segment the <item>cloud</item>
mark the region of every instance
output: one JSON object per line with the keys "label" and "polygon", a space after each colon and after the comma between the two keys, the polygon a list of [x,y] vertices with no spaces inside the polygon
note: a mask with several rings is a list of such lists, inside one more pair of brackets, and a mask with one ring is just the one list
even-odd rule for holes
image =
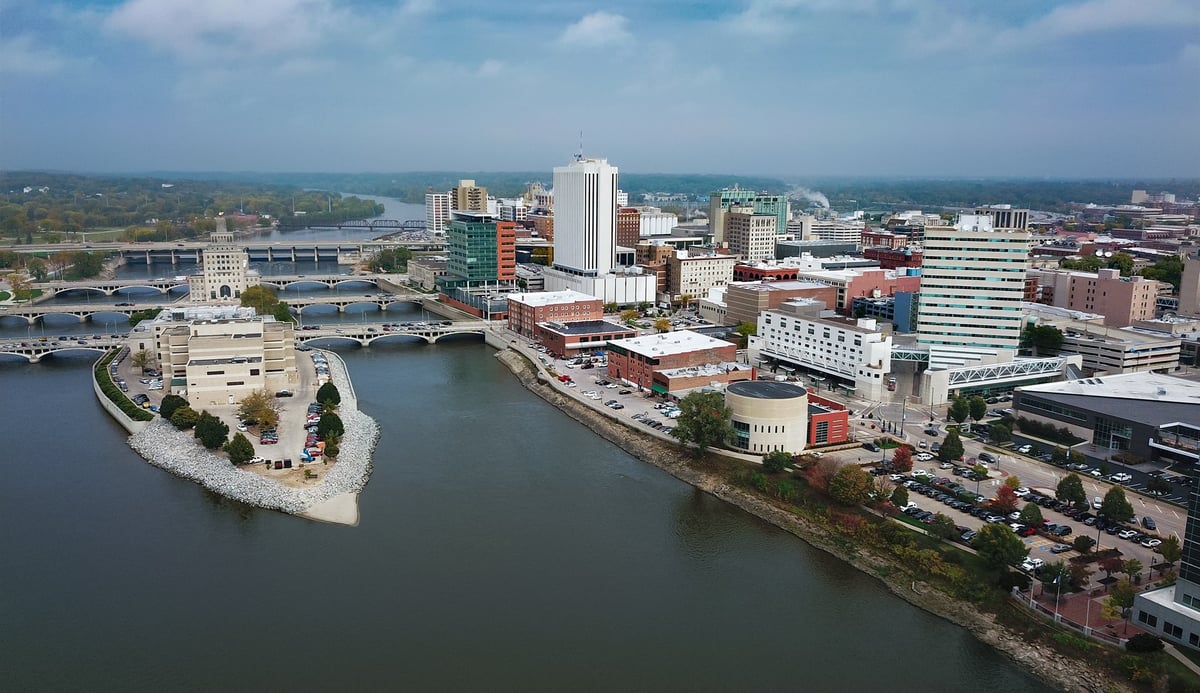
{"label": "cloud", "polygon": [[628,21],[626,17],[602,11],[597,11],[582,18],[565,29],[559,40],[562,45],[575,46],[596,47],[621,44],[629,41],[633,38],[627,28]]}
{"label": "cloud", "polygon": [[46,75],[60,71],[68,64],[67,59],[56,51],[39,44],[33,36],[23,35],[5,39],[0,44],[0,74],[12,76],[29,75]]}
{"label": "cloud", "polygon": [[248,56],[267,56],[298,52],[311,48],[330,33],[337,33],[347,18],[346,14],[336,10],[328,0],[203,0],[129,0],[113,11],[104,22],[106,30],[141,40],[155,49],[192,63],[233,62]]}

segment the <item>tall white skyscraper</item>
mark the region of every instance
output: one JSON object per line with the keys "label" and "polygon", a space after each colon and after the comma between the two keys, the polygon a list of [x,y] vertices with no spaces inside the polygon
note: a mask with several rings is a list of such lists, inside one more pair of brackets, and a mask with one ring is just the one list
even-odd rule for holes
{"label": "tall white skyscraper", "polygon": [[554,267],[563,271],[582,276],[593,277],[609,273],[615,265],[617,192],[618,169],[608,164],[606,159],[579,158],[566,166],[554,168]]}
{"label": "tall white skyscraper", "polygon": [[991,217],[986,215],[961,215],[954,226],[929,226],[925,228],[922,276],[918,301],[918,343],[935,346],[1014,350],[1018,349],[1022,327],[1022,307],[1030,237],[1028,230],[994,230]]}
{"label": "tall white skyscraper", "polygon": [[435,233],[444,233],[446,225],[450,221],[451,205],[451,192],[432,192],[425,195],[426,218],[426,230]]}

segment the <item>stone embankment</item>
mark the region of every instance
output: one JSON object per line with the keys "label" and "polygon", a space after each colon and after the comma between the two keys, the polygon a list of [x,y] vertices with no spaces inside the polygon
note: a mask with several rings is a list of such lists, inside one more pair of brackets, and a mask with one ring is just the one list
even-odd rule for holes
{"label": "stone embankment", "polygon": [[[326,469],[320,484],[307,488],[289,488],[269,479],[235,467],[223,455],[207,450],[195,439],[190,431],[180,431],[160,417],[128,439],[130,446],[151,464],[198,483],[216,493],[255,506],[298,515],[319,504],[342,494],[356,494],[364,487],[371,474],[373,452],[379,436],[377,421],[357,410],[354,398],[345,398],[338,411],[345,429],[336,463]],[[341,358],[330,358],[330,377],[341,392],[354,393]]]}
{"label": "stone embankment", "polygon": [[[857,551],[851,556],[839,545],[829,528],[812,523],[769,503],[744,489],[729,484],[719,475],[697,468],[690,457],[675,446],[657,439],[636,428],[618,422],[557,391],[530,360],[511,349],[503,349],[496,355],[530,390],[571,417],[639,459],[659,467],[677,478],[736,506],[801,538],[811,545],[845,561],[885,583],[893,593],[916,606],[961,626],[1041,679],[1065,691],[1123,691],[1132,689],[1093,670],[1083,662],[1066,657],[1039,645],[1026,643],[1023,637],[997,624],[991,616],[922,584],[914,586],[901,571],[890,570],[895,564],[888,558]],[[890,577],[880,578],[886,572]]]}

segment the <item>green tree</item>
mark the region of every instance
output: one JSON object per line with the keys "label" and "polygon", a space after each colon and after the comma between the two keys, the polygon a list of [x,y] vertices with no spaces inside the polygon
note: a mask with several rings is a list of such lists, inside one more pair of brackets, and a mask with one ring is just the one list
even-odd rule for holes
{"label": "green tree", "polygon": [[979,396],[973,396],[967,401],[970,418],[977,422],[981,420],[986,416],[988,406],[985,399]]}
{"label": "green tree", "polygon": [[1165,538],[1159,548],[1163,561],[1170,566],[1180,559],[1181,555],[1181,544],[1179,538],[1173,534]]}
{"label": "green tree", "polygon": [[618,312],[619,308],[617,303],[610,302],[604,304],[603,309],[604,314],[613,314]]}
{"label": "green tree", "polygon": [[331,412],[327,412],[322,414],[317,424],[317,435],[326,439],[331,435],[339,437],[344,433],[344,425],[341,419],[337,414]]}
{"label": "green tree", "polygon": [[1105,494],[1098,514],[1113,522],[1124,523],[1134,520],[1134,512],[1122,488],[1114,486]]}
{"label": "green tree", "polygon": [[279,422],[281,406],[271,393],[264,389],[259,389],[251,392],[239,401],[237,411],[239,418],[248,421],[255,421],[260,425],[266,427],[274,426]]}
{"label": "green tree", "polygon": [[1051,453],[1051,462],[1057,466],[1064,466],[1067,462],[1068,458],[1068,454],[1066,449],[1060,446],[1056,446]]}
{"label": "green tree", "polygon": [[683,446],[694,445],[697,456],[702,455],[706,447],[722,445],[732,437],[731,410],[725,405],[723,396],[719,393],[695,391],[685,396],[679,403],[680,414],[677,418],[672,434]]}
{"label": "green tree", "polygon": [[1144,268],[1141,273],[1143,277],[1170,283],[1173,288],[1173,292],[1178,293],[1180,288],[1183,265],[1183,259],[1175,254],[1158,260],[1154,265]]}
{"label": "green tree", "polygon": [[253,446],[250,442],[241,432],[237,432],[229,442],[225,444],[223,449],[228,455],[232,464],[239,465],[245,463],[254,456],[254,450]]}
{"label": "green tree", "polygon": [[276,321],[281,323],[296,322],[296,317],[291,311],[285,301],[280,301],[272,308],[271,315]]}
{"label": "green tree", "polygon": [[1163,478],[1155,476],[1157,477],[1150,477],[1146,485],[1147,492],[1153,495],[1163,495],[1169,493],[1172,489],[1171,484]]}
{"label": "green tree", "polygon": [[1125,646],[1127,651],[1133,653],[1143,653],[1147,654],[1162,651],[1165,645],[1161,639],[1149,633],[1138,633],[1128,639]]}
{"label": "green tree", "polygon": [[1002,423],[997,422],[991,425],[989,429],[989,438],[993,443],[1002,444],[1011,441],[1011,428]]}
{"label": "green tree", "polygon": [[222,447],[226,442],[229,430],[228,426],[218,418],[210,414],[206,410],[201,412],[194,428],[194,435],[206,449],[212,450]]}
{"label": "green tree", "polygon": [[1131,255],[1124,253],[1116,253],[1107,261],[1107,267],[1111,269],[1119,269],[1121,276],[1132,276],[1134,269],[1134,259]]}
{"label": "green tree", "polygon": [[179,430],[187,430],[193,428],[199,422],[199,414],[189,406],[185,405],[176,409],[170,418],[170,422]]}
{"label": "green tree", "polygon": [[156,358],[153,352],[143,349],[139,349],[130,356],[131,365],[143,372],[148,369],[153,367],[156,363]]}
{"label": "green tree", "polygon": [[331,459],[338,457],[340,450],[340,445],[341,435],[332,435],[326,438],[326,446],[324,452],[324,457]]}
{"label": "green tree", "polygon": [[180,396],[172,394],[169,394],[164,396],[159,406],[159,413],[162,418],[170,420],[175,412],[179,409],[188,405],[187,400]]}
{"label": "green tree", "polygon": [[646,301],[642,301],[637,304],[637,311],[644,313],[650,308],[652,304]]}
{"label": "green tree", "polygon": [[948,417],[958,423],[963,423],[968,417],[970,413],[970,407],[968,399],[964,397],[957,397],[952,400],[948,409]]}
{"label": "green tree", "polygon": [[1022,508],[1019,519],[1020,522],[1029,526],[1039,527],[1043,524],[1044,518],[1037,503],[1026,503]]}
{"label": "green tree", "polygon": [[88,278],[98,276],[103,269],[104,259],[101,255],[90,252],[82,251],[74,254],[72,260],[72,265],[73,274],[80,278]]}
{"label": "green tree", "polygon": [[1129,611],[1135,602],[1136,590],[1128,580],[1121,579],[1111,587],[1106,603],[1106,610],[1125,619],[1125,630],[1127,633]]}
{"label": "green tree", "polygon": [[1046,564],[1042,568],[1038,575],[1038,579],[1043,583],[1043,589],[1049,592],[1055,592],[1060,593],[1069,589],[1070,577],[1069,569],[1065,562],[1060,560]]}
{"label": "green tree", "polygon": [[386,248],[379,251],[372,257],[368,265],[372,272],[379,273],[402,273],[407,271],[407,263],[412,257],[412,251],[407,248],[401,247],[399,248]]}
{"label": "green tree", "polygon": [[1095,540],[1088,536],[1084,535],[1081,535],[1076,537],[1072,543],[1073,548],[1081,554],[1085,554],[1089,553],[1096,543]]}
{"label": "green tree", "polygon": [[271,315],[279,303],[276,293],[268,286],[260,284],[247,287],[240,297],[240,305],[247,307],[254,307],[260,316]]}
{"label": "green tree", "polygon": [[944,540],[951,540],[959,536],[959,532],[953,519],[941,513],[936,513],[928,529],[931,535]]}
{"label": "green tree", "polygon": [[660,333],[670,332],[672,329],[672,325],[669,319],[665,318],[658,318],[653,324],[655,330]]}
{"label": "green tree", "polygon": [[1132,558],[1125,561],[1122,566],[1121,571],[1123,574],[1127,575],[1131,582],[1137,579],[1144,567],[1144,566],[1137,558]]}
{"label": "green tree", "polygon": [[317,390],[316,397],[316,401],[328,407],[335,408],[340,405],[341,399],[339,390],[331,381],[327,381]]}
{"label": "green tree", "polygon": [[1056,353],[1061,349],[1063,342],[1063,333],[1052,325],[1043,325],[1027,324],[1022,332],[1020,344],[1022,348],[1031,349],[1035,356],[1041,352]]}
{"label": "green tree", "polygon": [[897,507],[903,508],[909,501],[909,494],[907,489],[903,486],[898,485],[893,490],[890,497],[890,501]]}
{"label": "green tree", "polygon": [[835,500],[846,505],[861,505],[868,499],[871,488],[871,476],[859,466],[852,464],[847,464],[840,467],[830,480],[829,487],[830,496]]}
{"label": "green tree", "polygon": [[938,455],[940,461],[945,462],[950,462],[958,460],[962,458],[964,453],[964,448],[957,432],[952,429],[947,432],[946,437],[939,448]]}
{"label": "green tree", "polygon": [[989,523],[983,525],[972,542],[973,547],[988,566],[995,570],[1000,570],[1006,567],[1018,564],[1028,555],[1028,548],[1022,540],[1005,525],[997,523]]}
{"label": "green tree", "polygon": [[756,334],[757,330],[756,325],[751,322],[742,322],[734,328],[734,332],[738,335],[738,348],[746,348],[749,337]]}
{"label": "green tree", "polygon": [[792,464],[793,459],[791,454],[783,451],[773,451],[763,455],[762,464],[764,470],[770,473],[778,473],[784,471],[788,465]]}
{"label": "green tree", "polygon": [[1082,507],[1087,504],[1087,497],[1081,479],[1078,475],[1072,473],[1066,475],[1058,484],[1056,490],[1056,499],[1071,503],[1077,507]]}
{"label": "green tree", "polygon": [[628,309],[621,312],[619,317],[622,322],[628,325],[632,324],[641,317],[637,310]]}

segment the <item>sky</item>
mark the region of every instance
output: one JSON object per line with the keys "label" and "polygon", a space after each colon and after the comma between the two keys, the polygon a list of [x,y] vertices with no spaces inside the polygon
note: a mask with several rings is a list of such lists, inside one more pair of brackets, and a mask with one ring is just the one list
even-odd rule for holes
{"label": "sky", "polygon": [[386,172],[393,171],[538,171],[565,164],[580,148],[627,171],[795,176],[840,176],[1158,178],[1200,176],[1200,0],[728,0],[402,0],[129,0],[104,2],[0,0],[0,169],[49,169],[90,172],[192,171]]}

